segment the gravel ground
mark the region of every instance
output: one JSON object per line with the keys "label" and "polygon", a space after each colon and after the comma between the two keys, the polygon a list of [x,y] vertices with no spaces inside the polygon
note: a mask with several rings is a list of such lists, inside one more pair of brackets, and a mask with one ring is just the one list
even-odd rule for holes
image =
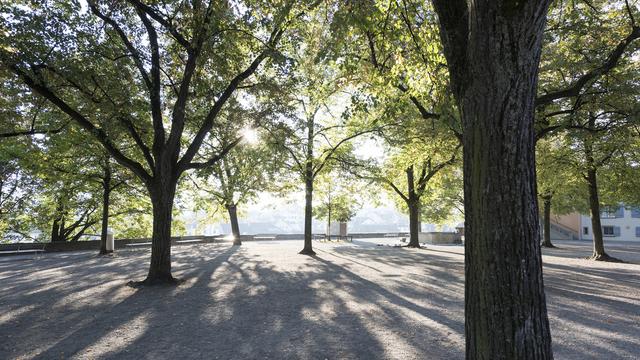
{"label": "gravel ground", "polygon": [[[464,354],[463,248],[459,246],[429,246],[428,251],[384,246],[398,240],[375,239],[341,243],[316,243],[317,258],[296,255],[302,241],[245,242],[241,248],[226,243],[174,246],[174,275],[186,280],[179,286],[135,290],[125,285],[128,280],[142,278],[146,273],[149,249],[123,250],[113,257],[97,257],[94,253],[80,252],[0,258],[0,359],[265,359],[462,359]],[[590,253],[588,243],[562,242],[559,249],[544,250],[545,282],[556,359],[640,359],[640,244],[608,244],[609,253],[630,262],[625,264],[592,262],[581,258]]]}

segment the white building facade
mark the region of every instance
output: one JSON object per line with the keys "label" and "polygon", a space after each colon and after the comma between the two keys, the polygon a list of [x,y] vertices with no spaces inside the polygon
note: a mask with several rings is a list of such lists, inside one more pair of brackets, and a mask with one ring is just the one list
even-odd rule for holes
{"label": "white building facade", "polygon": [[[640,208],[630,207],[626,207],[622,205],[611,207],[602,207],[601,212],[601,223],[604,240],[629,241],[640,241]],[[590,216],[584,215],[580,215],[580,231],[579,238],[582,240],[593,240],[593,231]]]}

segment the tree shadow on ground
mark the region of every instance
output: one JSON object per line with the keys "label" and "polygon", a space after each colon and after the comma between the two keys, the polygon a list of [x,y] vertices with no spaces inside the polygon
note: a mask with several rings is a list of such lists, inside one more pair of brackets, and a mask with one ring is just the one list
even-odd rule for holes
{"label": "tree shadow on ground", "polygon": [[[461,358],[464,354],[464,264],[462,254],[386,247],[335,246],[331,243],[316,247],[317,257],[295,255],[296,244],[281,246],[253,244],[235,248],[227,244],[203,244],[175,249],[173,257],[174,274],[186,281],[178,287],[152,287],[136,290],[125,286],[126,281],[147,271],[148,249],[123,252],[111,259],[97,258],[90,254],[56,255],[37,261],[0,262],[0,305],[7,311],[0,315],[0,336],[9,340],[0,345],[0,358],[108,358],[119,359],[164,358],[196,359],[207,358],[236,359],[261,358],[367,358]],[[632,296],[638,293],[637,273],[632,270],[579,268],[551,262],[545,262],[545,279],[556,357],[564,359],[607,358],[630,358],[638,353],[638,299]],[[606,284],[613,284],[614,290],[605,292]]]}

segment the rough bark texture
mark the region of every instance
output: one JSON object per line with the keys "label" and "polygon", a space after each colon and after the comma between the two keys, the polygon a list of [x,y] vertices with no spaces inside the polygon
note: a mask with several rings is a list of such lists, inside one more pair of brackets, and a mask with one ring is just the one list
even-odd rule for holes
{"label": "rough bark texture", "polygon": [[234,238],[233,245],[241,245],[239,225],[237,214],[237,208],[236,204],[227,204],[226,206],[229,216],[232,233]]}
{"label": "rough bark texture", "polygon": [[153,210],[153,223],[152,236],[151,259],[147,278],[141,282],[131,282],[130,284],[134,286],[147,285],[176,284],[177,280],[171,275],[171,228],[173,203],[176,189],[177,181],[171,181],[172,177],[168,175],[161,178],[168,180],[165,182],[156,180],[149,189]]}
{"label": "rough bark texture", "polygon": [[549,1],[497,1],[433,0],[439,17],[444,48],[450,70],[452,83],[463,121],[465,217],[465,327],[467,359],[553,359],[543,282],[534,158],[534,106],[542,37]]}
{"label": "rough bark texture", "polygon": [[52,224],[51,233],[51,242],[63,242],[66,240],[62,234],[64,227],[64,205],[60,201],[56,208],[55,216]]}
{"label": "rough bark texture", "polygon": [[418,226],[419,222],[419,213],[420,209],[419,202],[419,198],[416,193],[415,187],[414,176],[414,168],[415,167],[411,166],[406,169],[408,188],[408,195],[407,204],[409,212],[410,232],[410,238],[407,247],[420,248],[419,239],[419,230]]}
{"label": "rough bark texture", "polygon": [[550,234],[550,224],[551,208],[551,204],[552,196],[543,196],[544,214],[544,223],[543,234],[544,232],[543,241],[540,246],[551,248],[556,247],[552,244]]}
{"label": "rough bark texture", "polygon": [[[590,259],[601,261],[615,260],[605,252],[604,245],[600,214],[600,206],[597,181],[597,172],[594,167],[587,170],[587,180],[589,191],[589,202],[592,226],[593,244],[593,253]],[[587,155],[587,162],[589,162],[589,155]]]}
{"label": "rough bark texture", "polygon": [[313,212],[312,206],[313,186],[312,173],[306,175],[309,175],[305,181],[305,213],[304,236],[304,247],[300,254],[309,255],[316,255],[312,248],[312,210]]}
{"label": "rough bark texture", "polygon": [[109,166],[105,167],[104,178],[102,179],[103,193],[102,209],[101,224],[101,237],[99,254],[104,255],[113,252],[113,250],[107,250],[106,245],[107,241],[108,223],[109,217],[110,195],[112,190],[111,185],[111,172]]}
{"label": "rough bark texture", "polygon": [[303,177],[305,182],[305,214],[304,237],[304,248],[298,253],[305,255],[310,255],[312,256],[316,254],[312,248],[312,233],[313,199],[313,184],[315,175],[314,172],[313,158],[314,130],[314,121],[313,117],[310,117],[307,124],[307,143],[305,165]]}

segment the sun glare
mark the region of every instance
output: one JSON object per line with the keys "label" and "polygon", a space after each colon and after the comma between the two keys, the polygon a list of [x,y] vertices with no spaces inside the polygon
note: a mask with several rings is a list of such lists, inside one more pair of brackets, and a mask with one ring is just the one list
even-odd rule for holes
{"label": "sun glare", "polygon": [[254,144],[258,143],[259,139],[259,137],[258,133],[256,129],[250,128],[246,127],[248,128],[244,128],[241,132],[242,137],[245,142],[250,144]]}

